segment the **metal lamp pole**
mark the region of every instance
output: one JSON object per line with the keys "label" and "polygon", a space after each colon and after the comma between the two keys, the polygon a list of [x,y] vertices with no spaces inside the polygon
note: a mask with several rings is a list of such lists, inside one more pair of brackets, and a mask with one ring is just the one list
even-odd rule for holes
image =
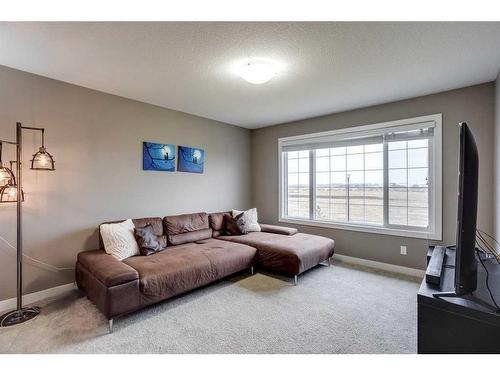
{"label": "metal lamp pole", "polygon": [[12,144],[16,146],[16,168],[17,182],[16,186],[17,196],[16,200],[17,206],[17,306],[16,310],[11,311],[5,314],[0,317],[0,326],[5,327],[15,325],[29,320],[37,316],[40,311],[40,307],[28,307],[24,308],[22,303],[23,277],[22,257],[23,253],[22,242],[22,203],[23,199],[22,180],[22,130],[33,130],[42,132],[42,146],[38,152],[34,154],[31,163],[31,169],[40,170],[55,170],[53,157],[45,150],[44,143],[44,128],[24,127],[19,121],[16,125],[16,142],[3,141],[1,142]]}

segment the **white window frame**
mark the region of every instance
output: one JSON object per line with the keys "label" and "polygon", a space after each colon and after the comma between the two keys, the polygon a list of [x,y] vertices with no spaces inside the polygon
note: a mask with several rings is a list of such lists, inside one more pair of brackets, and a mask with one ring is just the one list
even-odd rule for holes
{"label": "white window frame", "polygon": [[[322,227],[337,229],[389,235],[436,240],[442,240],[442,113],[361,126],[338,129],[330,131],[287,137],[278,139],[279,191],[279,221],[285,223]],[[372,130],[398,128],[402,126],[412,126],[419,123],[427,123],[434,122],[434,131],[430,155],[429,172],[430,181],[429,192],[429,227],[421,230],[413,227],[409,229],[403,227],[399,228],[395,226],[385,227],[367,224],[349,223],[300,218],[291,218],[284,216],[286,194],[285,177],[286,168],[282,150],[284,145],[309,143],[315,137],[343,138],[350,133],[365,132]],[[314,183],[315,171],[310,167],[310,182]],[[313,154],[311,150],[310,159],[310,166],[314,164],[311,159]],[[385,181],[384,186],[388,187]],[[311,202],[314,197],[310,197]]]}

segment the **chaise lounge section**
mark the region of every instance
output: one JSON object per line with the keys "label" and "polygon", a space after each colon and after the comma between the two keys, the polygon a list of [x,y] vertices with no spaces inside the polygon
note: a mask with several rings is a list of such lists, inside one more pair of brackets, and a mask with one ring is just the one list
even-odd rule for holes
{"label": "chaise lounge section", "polygon": [[111,333],[113,326],[113,319],[120,316],[211,283],[236,273],[248,270],[253,274],[255,266],[289,277],[295,277],[295,284],[299,274],[332,257],[334,245],[333,240],[321,237],[298,233],[296,229],[262,224],[262,232],[255,232],[239,236],[225,236],[223,229],[223,213],[210,214],[198,213],[182,215],[136,219],[132,220],[136,227],[151,225],[155,234],[168,245],[165,250],[146,256],[134,256],[121,261],[106,253],[100,234],[100,249],[78,253],[75,271],[77,285],[108,319]]}
{"label": "chaise lounge section", "polygon": [[248,245],[258,249],[258,267],[267,271],[293,278],[296,285],[298,275],[325,261],[330,263],[330,259],[333,255],[335,242],[331,239],[314,235],[299,233],[297,229],[293,228],[265,224],[261,224],[261,232],[252,232],[244,235],[234,236],[227,236],[222,234],[223,216],[229,213],[223,213],[210,214],[210,221],[215,238],[226,241]]}

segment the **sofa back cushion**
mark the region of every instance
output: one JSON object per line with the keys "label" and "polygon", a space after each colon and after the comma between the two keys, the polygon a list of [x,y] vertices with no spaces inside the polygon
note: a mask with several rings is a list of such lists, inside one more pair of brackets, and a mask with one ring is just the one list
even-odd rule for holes
{"label": "sofa back cushion", "polygon": [[231,215],[231,212],[227,211],[229,212],[223,212],[213,213],[209,214],[209,225],[213,232],[213,237],[217,237],[225,234],[225,226],[224,215],[228,214]]}
{"label": "sofa back cushion", "polygon": [[179,245],[185,243],[198,241],[212,237],[212,230],[209,226],[209,222],[207,213],[184,214],[182,215],[168,216],[163,219],[164,226],[168,241],[169,244],[174,245]]}
{"label": "sofa back cushion", "polygon": [[[162,236],[161,241],[165,248],[167,244],[167,239],[163,227],[162,218],[158,217],[148,217],[150,218],[145,218],[131,219],[135,227],[144,227],[148,225],[151,225],[154,231],[155,235]],[[99,234],[99,248],[104,250],[104,246],[100,230],[98,230]],[[112,221],[101,223],[104,224],[110,224],[123,222],[125,220],[118,220],[116,221]]]}

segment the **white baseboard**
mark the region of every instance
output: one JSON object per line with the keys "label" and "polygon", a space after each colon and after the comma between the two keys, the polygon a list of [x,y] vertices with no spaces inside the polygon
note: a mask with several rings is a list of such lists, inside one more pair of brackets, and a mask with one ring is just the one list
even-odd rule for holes
{"label": "white baseboard", "polygon": [[[50,297],[53,297],[74,289],[76,288],[73,283],[69,283],[40,291],[24,295],[23,296],[23,305],[28,305]],[[0,302],[0,312],[15,309],[17,305],[17,298],[13,298],[1,301]]]}
{"label": "white baseboard", "polygon": [[336,254],[334,256],[334,260],[341,262],[364,266],[368,267],[401,274],[421,278],[425,275],[425,271],[423,270],[401,266],[380,262],[353,257],[348,256],[344,255]]}

